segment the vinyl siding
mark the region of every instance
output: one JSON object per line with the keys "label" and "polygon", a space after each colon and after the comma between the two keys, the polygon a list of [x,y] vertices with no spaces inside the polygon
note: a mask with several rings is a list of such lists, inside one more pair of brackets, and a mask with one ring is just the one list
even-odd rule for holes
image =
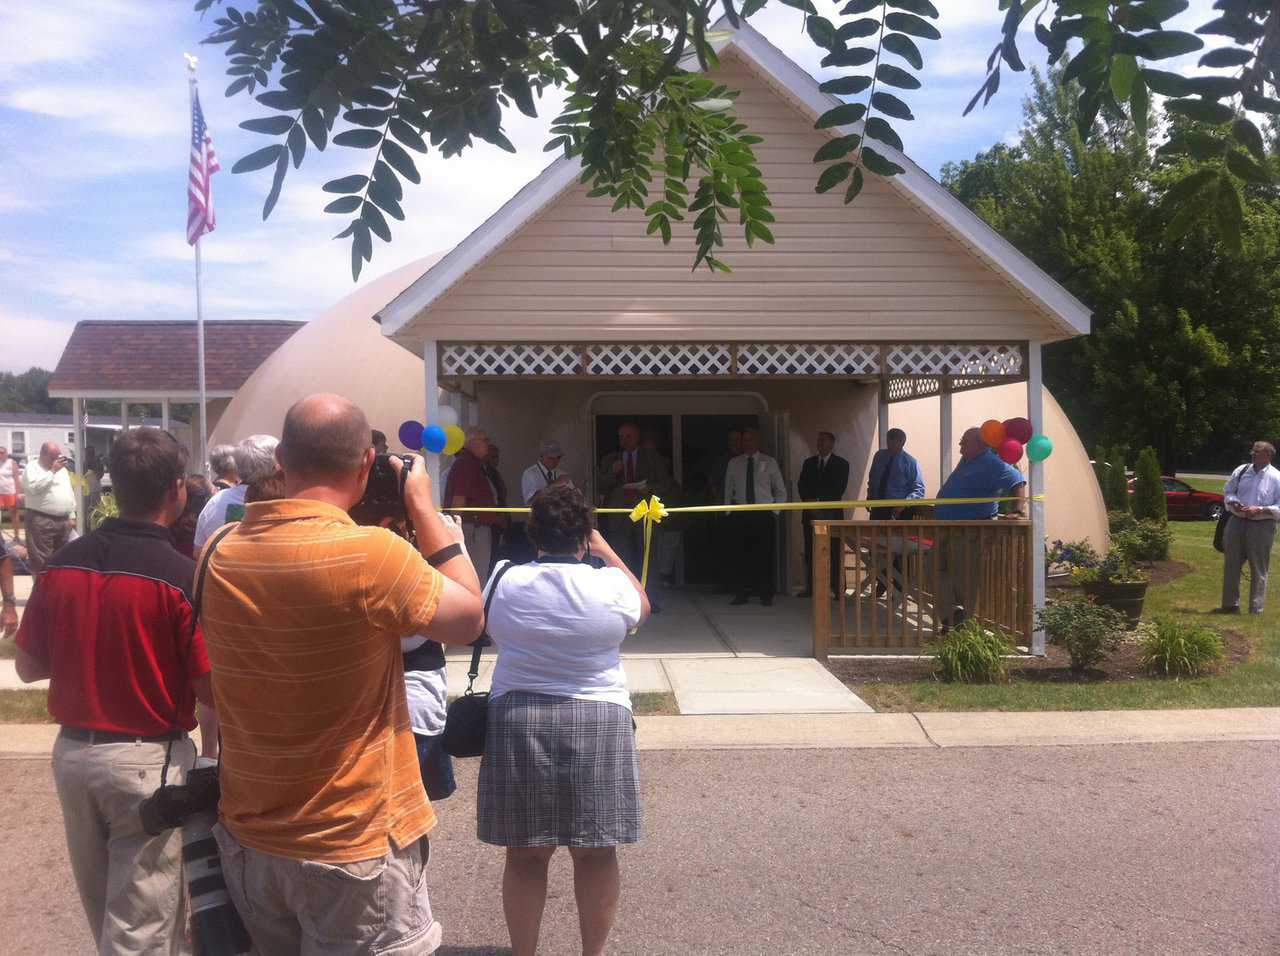
{"label": "vinyl siding", "polygon": [[766,140],[755,149],[773,201],[775,245],[747,248],[737,223],[725,223],[726,246],[719,254],[735,269],[729,276],[689,271],[695,251],[690,228],[679,223],[669,247],[645,233],[646,221],[639,210],[612,213],[608,198],[587,199],[587,186],[573,184],[414,321],[428,335],[444,341],[679,339],[696,340],[1044,340],[1062,337],[1041,312],[941,226],[885,182],[871,175],[860,198],[846,207],[839,189],[821,196],[813,191],[818,171],[811,158],[825,139],[805,116],[731,54],[724,58],[717,79],[741,93],[735,109],[752,130]]}

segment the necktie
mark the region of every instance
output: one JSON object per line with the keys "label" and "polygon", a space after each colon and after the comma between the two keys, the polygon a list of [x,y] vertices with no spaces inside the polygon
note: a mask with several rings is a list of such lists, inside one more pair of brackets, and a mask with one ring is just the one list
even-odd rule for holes
{"label": "necktie", "polygon": [[756,504],[754,464],[754,456],[748,456],[746,466],[746,486],[745,495],[747,504]]}
{"label": "necktie", "polygon": [[894,461],[896,456],[888,456],[879,478],[875,491],[874,498],[882,500],[886,498],[890,473]]}
{"label": "necktie", "polygon": [[636,474],[634,452],[626,452],[626,470],[625,474],[627,483],[633,483],[636,479]]}

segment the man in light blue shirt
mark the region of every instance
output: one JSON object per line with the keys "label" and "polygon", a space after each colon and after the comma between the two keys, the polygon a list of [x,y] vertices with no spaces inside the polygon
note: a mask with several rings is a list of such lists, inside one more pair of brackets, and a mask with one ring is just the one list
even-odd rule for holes
{"label": "man in light blue shirt", "polygon": [[[1012,497],[1016,499],[1006,518],[1026,518],[1026,479],[1016,468],[1000,459],[982,439],[979,427],[972,427],[965,431],[960,441],[961,459],[939,492],[938,498]],[[982,555],[978,539],[939,531],[935,545],[935,559],[939,562],[938,593],[935,599],[934,620],[946,627],[955,626],[976,613],[982,569]],[[960,521],[993,519],[999,515],[997,502],[938,505],[935,510],[935,519]]]}
{"label": "man in light blue shirt", "polygon": [[[919,464],[913,456],[905,452],[906,434],[901,428],[891,428],[886,435],[886,448],[877,451],[873,457],[868,484],[868,499],[875,500],[923,499],[925,492],[925,485]],[[870,508],[870,517],[874,520],[886,520],[910,517],[911,509],[904,507]]]}
{"label": "man in light blue shirt", "polygon": [[1224,489],[1225,504],[1231,515],[1223,535],[1224,569],[1223,597],[1219,613],[1238,613],[1241,569],[1246,559],[1250,566],[1251,576],[1249,610],[1254,615],[1264,611],[1270,556],[1276,534],[1277,520],[1280,516],[1280,472],[1272,464],[1275,454],[1275,447],[1267,441],[1257,441],[1251,447],[1251,462],[1237,469],[1226,483]]}

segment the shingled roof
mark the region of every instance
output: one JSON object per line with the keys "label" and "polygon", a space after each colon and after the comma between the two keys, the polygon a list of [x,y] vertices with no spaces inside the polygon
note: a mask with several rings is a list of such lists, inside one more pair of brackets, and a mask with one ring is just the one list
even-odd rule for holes
{"label": "shingled roof", "polygon": [[[123,398],[162,393],[173,396],[194,394],[197,388],[197,357],[196,322],[187,321],[88,320],[77,323],[49,383],[49,394],[61,397],[110,395]],[[232,395],[271,353],[303,326],[302,322],[271,320],[205,321],[206,392],[215,397]]]}

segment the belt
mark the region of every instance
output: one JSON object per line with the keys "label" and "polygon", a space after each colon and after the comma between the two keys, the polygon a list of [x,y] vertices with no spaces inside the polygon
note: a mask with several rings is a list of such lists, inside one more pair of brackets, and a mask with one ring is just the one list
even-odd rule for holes
{"label": "belt", "polygon": [[55,515],[34,509],[24,508],[24,513],[37,515],[51,520],[60,521],[65,521],[73,517],[69,514],[65,515]]}
{"label": "belt", "polygon": [[174,730],[158,735],[149,736],[90,729],[72,726],[62,726],[60,736],[75,740],[87,742],[91,745],[125,743],[155,743],[176,741],[187,738],[186,731]]}

